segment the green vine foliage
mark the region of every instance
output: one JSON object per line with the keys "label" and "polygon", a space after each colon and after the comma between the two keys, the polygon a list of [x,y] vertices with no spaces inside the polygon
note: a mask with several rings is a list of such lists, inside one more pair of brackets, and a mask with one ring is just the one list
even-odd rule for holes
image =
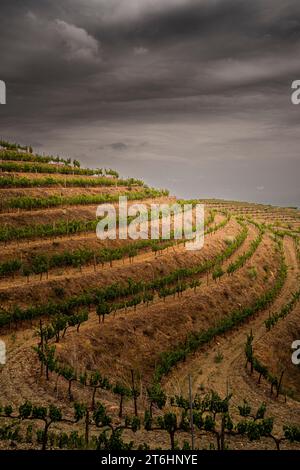
{"label": "green vine foliage", "polygon": [[[3,212],[8,209],[21,209],[25,210],[42,209],[66,205],[81,205],[100,204],[116,202],[119,200],[119,194],[100,194],[98,195],[87,195],[65,196],[60,196],[56,195],[42,198],[40,197],[36,197],[24,196],[12,198],[5,200],[1,200],[0,208]],[[168,192],[165,190],[159,190],[148,188],[146,188],[142,191],[130,191],[122,193],[122,196],[126,196],[129,201],[150,198],[154,198],[164,196],[168,196]]]}
{"label": "green vine foliage", "polygon": [[144,181],[133,178],[122,179],[109,179],[105,177],[90,178],[78,177],[77,178],[73,177],[63,179],[51,176],[30,179],[30,178],[12,175],[5,176],[0,176],[0,188],[28,188],[51,187],[79,187],[83,188],[90,187],[125,186],[131,187],[132,186],[144,186]]}

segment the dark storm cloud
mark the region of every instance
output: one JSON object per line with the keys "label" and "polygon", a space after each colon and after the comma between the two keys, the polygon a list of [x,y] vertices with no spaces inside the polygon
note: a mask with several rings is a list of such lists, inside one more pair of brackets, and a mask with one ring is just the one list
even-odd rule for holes
{"label": "dark storm cloud", "polygon": [[115,142],[117,143],[113,143],[109,146],[114,150],[120,150],[118,151],[126,150],[128,146],[122,142]]}
{"label": "dark storm cloud", "polygon": [[[0,39],[0,79],[6,80],[8,88],[8,105],[0,108],[1,134],[21,140],[44,143],[38,147],[46,151],[61,151],[81,157],[89,164],[97,164],[99,158],[107,165],[114,165],[127,174],[146,175],[151,183],[170,187],[180,195],[204,195],[300,204],[300,196],[297,186],[291,190],[295,172],[300,169],[298,128],[300,116],[300,109],[290,104],[290,82],[300,77],[300,3],[295,0],[168,0],[64,0],[60,2],[32,0],[2,0],[0,7],[1,22]],[[281,179],[282,189],[279,195],[277,175],[270,179],[267,168],[276,170]]]}
{"label": "dark storm cloud", "polygon": [[[47,92],[52,105],[58,105],[58,114],[75,116],[73,106],[90,112],[92,107],[99,113],[99,103],[167,98],[177,98],[227,92],[238,87],[242,94],[242,88],[256,83],[259,85],[270,79],[277,67],[277,78],[283,80],[289,72],[289,56],[295,59],[291,61],[291,67],[298,65],[294,50],[300,44],[295,44],[296,18],[300,8],[292,1],[288,7],[277,7],[279,15],[275,15],[277,1],[266,2],[263,9],[260,5],[264,2],[228,1],[201,1],[166,2],[170,8],[146,8],[155,2],[145,2],[145,7],[140,13],[130,16],[125,9],[120,11],[116,6],[121,2],[76,2],[81,6],[76,17],[69,1],[62,2],[65,6],[55,6],[49,2],[12,2],[6,6],[7,12],[3,16],[11,19],[14,27],[6,20],[2,30],[1,53],[4,78],[11,80],[17,93],[19,85],[28,84],[27,95]],[[285,39],[289,32],[294,40],[285,47],[280,41],[284,32]],[[81,13],[87,9],[91,14],[81,18]],[[113,9],[106,6],[111,3],[116,5],[115,16]]]}

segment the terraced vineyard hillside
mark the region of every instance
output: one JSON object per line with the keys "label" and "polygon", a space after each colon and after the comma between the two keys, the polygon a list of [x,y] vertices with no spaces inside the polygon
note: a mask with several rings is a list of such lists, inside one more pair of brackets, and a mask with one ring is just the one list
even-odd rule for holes
{"label": "terraced vineyard hillside", "polygon": [[300,449],[300,368],[292,363],[292,343],[300,338],[300,244],[300,211],[296,208],[282,208],[241,202],[214,200],[193,200],[205,204],[205,245],[200,251],[186,251],[185,240],[130,240],[99,240],[96,236],[96,207],[107,202],[117,205],[119,195],[126,195],[129,203],[173,203],[177,200],[165,190],[152,189],[139,180],[121,178],[115,170],[81,168],[80,162],[51,156],[39,156],[30,149],[2,141],[0,151],[0,337],[6,346],[6,363],[0,366],[0,447],[24,449],[63,449],[190,448],[192,435],[195,449]]}

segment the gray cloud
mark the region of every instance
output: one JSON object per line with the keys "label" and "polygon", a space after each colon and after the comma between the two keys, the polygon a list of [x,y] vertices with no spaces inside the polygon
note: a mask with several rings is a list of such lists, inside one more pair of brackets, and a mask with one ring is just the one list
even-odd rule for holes
{"label": "gray cloud", "polygon": [[109,146],[114,150],[120,150],[118,151],[126,150],[128,147],[125,143],[121,142],[117,142],[113,143]]}
{"label": "gray cloud", "polygon": [[37,147],[44,151],[59,152],[79,156],[88,164],[114,165],[126,175],[145,177],[149,184],[164,186],[170,184],[171,190],[181,196],[214,196],[289,204],[300,204],[300,193],[295,175],[300,171],[298,127],[300,122],[300,107],[290,105],[291,81],[300,78],[300,5],[298,0],[253,0],[249,2],[242,0],[130,0],[123,2],[116,0],[63,0],[59,2],[29,0],[25,2],[2,0],[0,8],[1,20],[0,40],[1,78],[7,82],[8,105],[0,107],[1,134],[18,140],[43,143]]}

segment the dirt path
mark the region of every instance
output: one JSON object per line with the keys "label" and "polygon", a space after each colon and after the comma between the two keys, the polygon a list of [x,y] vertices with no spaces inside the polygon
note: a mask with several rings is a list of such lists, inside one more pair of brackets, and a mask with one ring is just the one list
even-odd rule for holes
{"label": "dirt path", "polygon": [[[288,272],[287,279],[281,293],[275,301],[271,308],[262,312],[248,323],[222,337],[218,337],[214,343],[198,352],[184,364],[180,364],[167,379],[164,385],[169,394],[180,393],[187,394],[188,375],[191,375],[193,383],[193,393],[197,393],[200,388],[213,389],[224,396],[228,391],[233,393],[235,403],[242,402],[244,397],[253,405],[258,405],[263,401],[267,402],[269,414],[274,417],[277,426],[285,422],[300,422],[300,404],[290,399],[285,403],[281,400],[271,399],[263,386],[258,386],[255,378],[249,376],[245,369],[244,346],[247,335],[252,328],[254,335],[254,349],[256,341],[261,341],[266,332],[264,320],[268,318],[270,312],[277,312],[289,299],[291,294],[297,287],[297,276],[299,272],[295,250],[291,239],[287,237],[284,241],[284,248]],[[218,355],[222,355],[223,359],[218,361]]]}

